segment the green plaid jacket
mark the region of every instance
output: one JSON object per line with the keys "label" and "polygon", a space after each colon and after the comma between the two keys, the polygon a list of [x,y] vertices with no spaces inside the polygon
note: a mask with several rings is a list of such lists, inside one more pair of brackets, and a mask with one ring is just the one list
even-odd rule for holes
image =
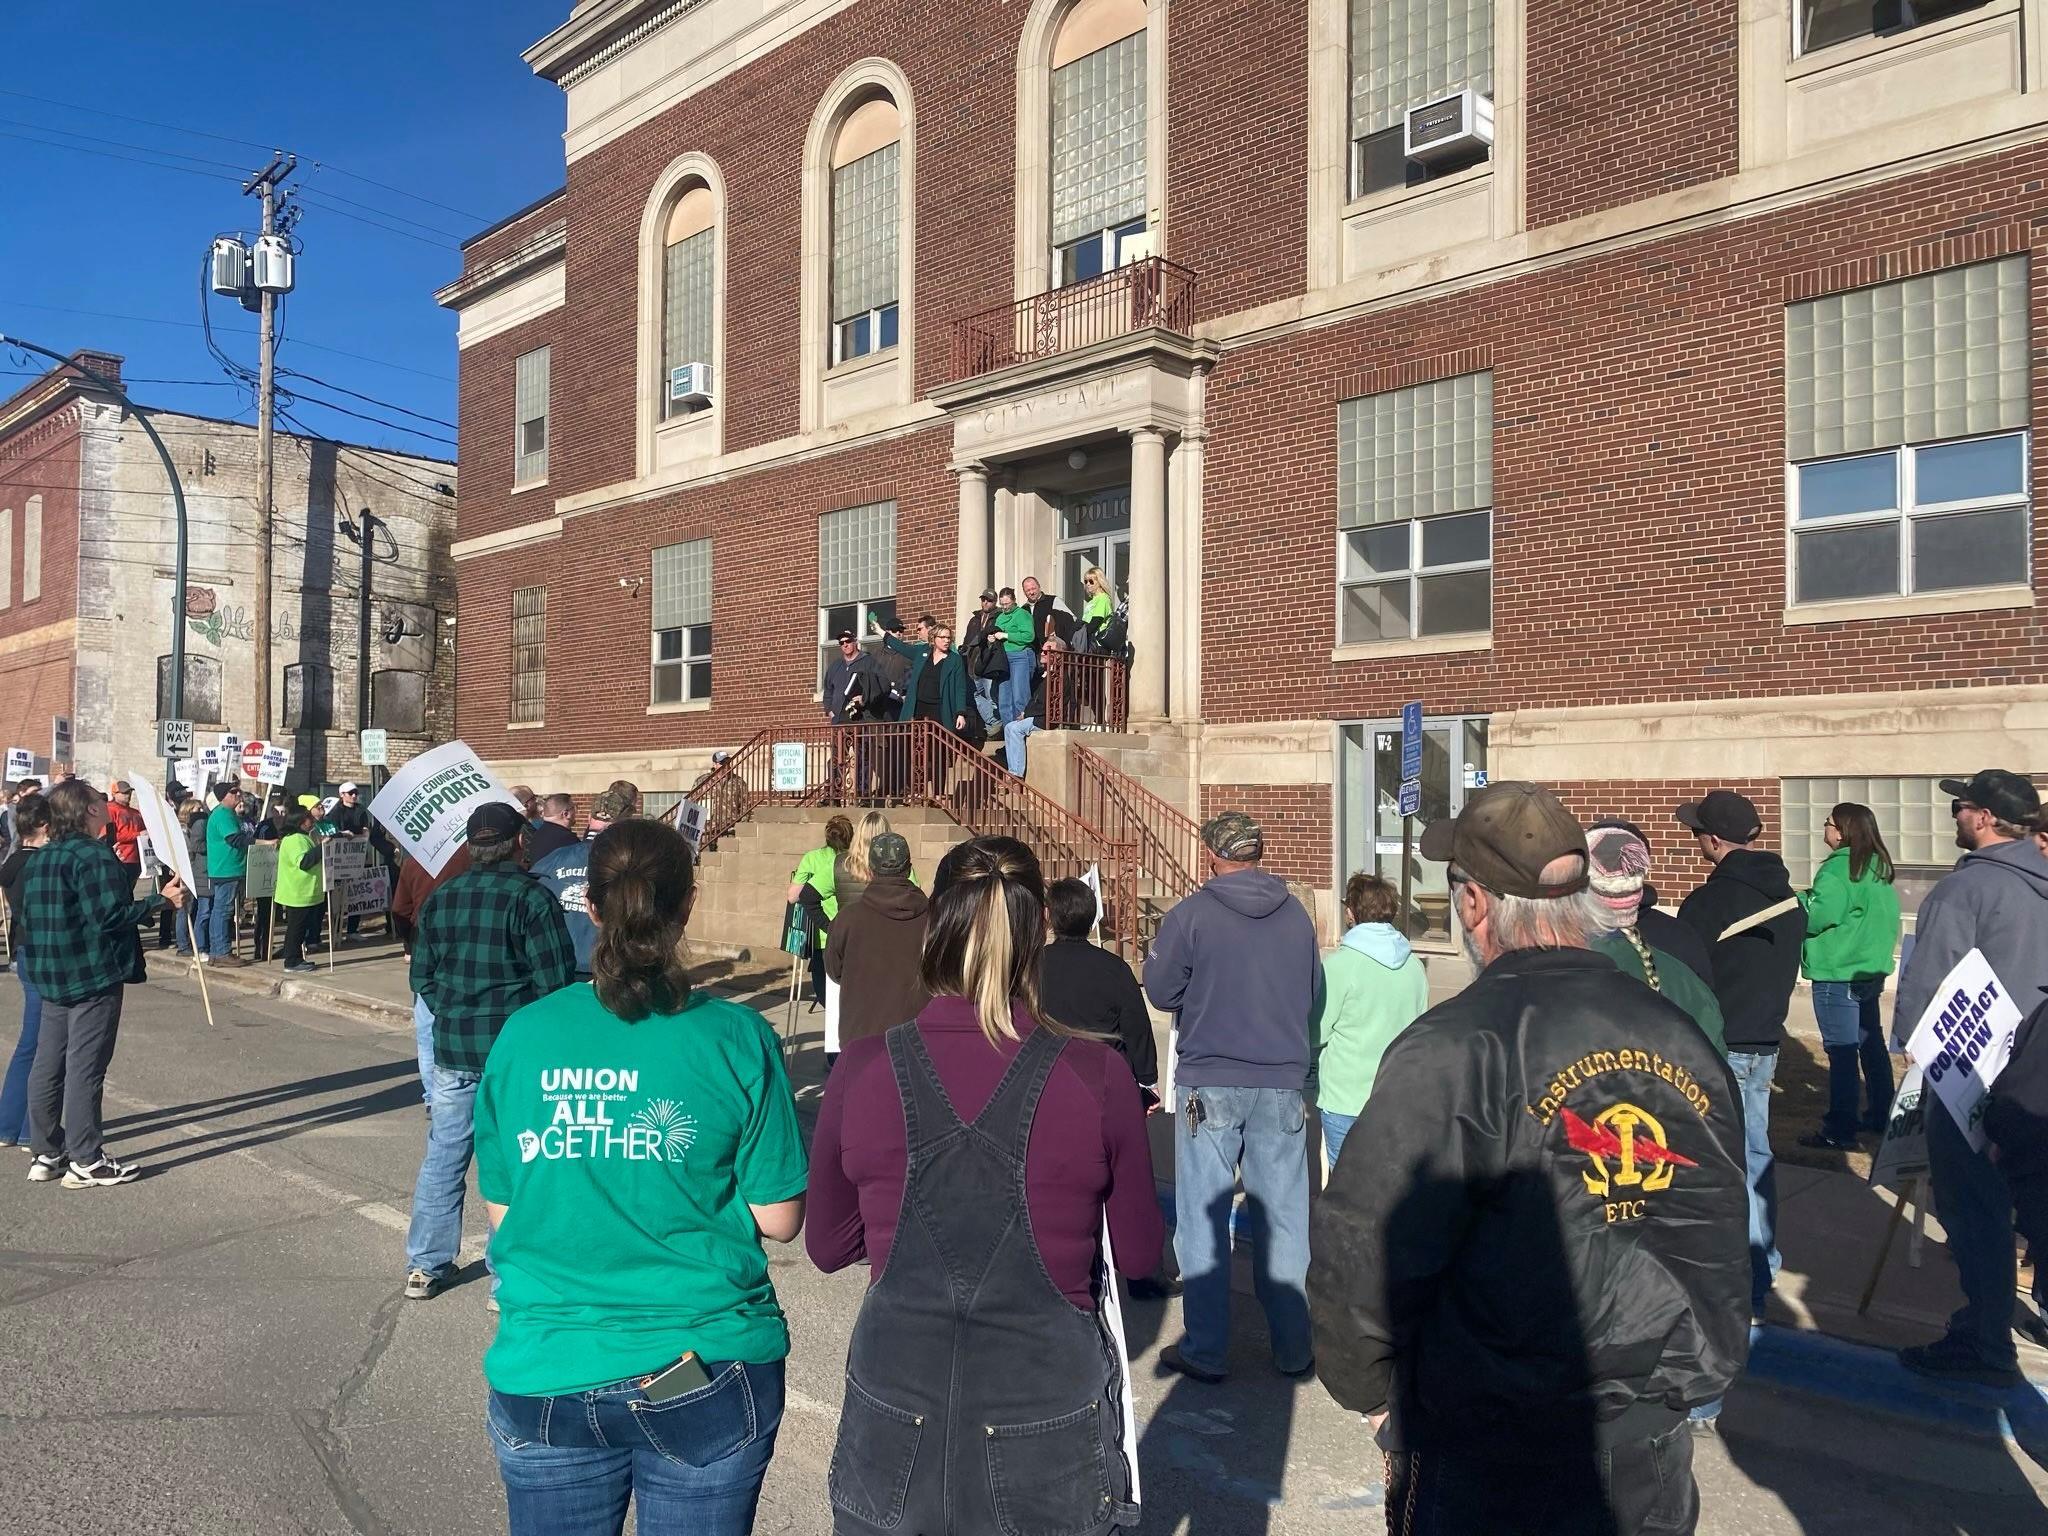
{"label": "green plaid jacket", "polygon": [[574,981],[576,956],[560,907],[545,887],[514,864],[468,869],[435,890],[419,913],[410,968],[410,985],[432,1011],[435,1065],[453,1071],[481,1073],[498,1032],[512,1012]]}
{"label": "green plaid jacket", "polygon": [[164,904],[160,895],[134,899],[132,868],[120,865],[110,846],[75,833],[55,841],[28,862],[20,881],[19,902],[28,944],[22,957],[25,974],[45,999],[61,1005],[73,1004],[127,982],[138,962],[137,924]]}

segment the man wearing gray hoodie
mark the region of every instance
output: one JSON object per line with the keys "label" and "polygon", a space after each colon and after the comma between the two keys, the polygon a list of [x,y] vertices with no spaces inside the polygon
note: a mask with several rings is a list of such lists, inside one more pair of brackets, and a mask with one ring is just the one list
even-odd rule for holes
{"label": "man wearing gray hoodie", "polygon": [[1238,1179],[1257,1214],[1255,1290],[1267,1317],[1274,1365],[1287,1375],[1306,1376],[1314,1366],[1306,1297],[1309,1199],[1304,1094],[1311,1058],[1310,1026],[1322,980],[1313,923],[1282,881],[1260,869],[1263,835],[1251,817],[1234,812],[1216,816],[1201,829],[1212,877],[1163,919],[1145,968],[1145,989],[1154,1008],[1177,1015],[1175,1135],[1176,1252],[1183,1279],[1184,1341],[1161,1352],[1162,1364],[1203,1383],[1219,1383],[1225,1377],[1230,1307],[1231,1221]]}
{"label": "man wearing gray hoodie", "polygon": [[[1969,780],[1941,780],[1941,789],[1955,797],[1952,808],[1964,857],[1924,900],[1917,915],[1914,945],[1898,989],[1893,1023],[1894,1044],[1902,1049],[1952,967],[1973,949],[1980,950],[2024,1018],[2048,995],[2048,860],[2031,833],[2041,808],[2039,793],[2025,775],[1984,769]],[[1899,1351],[1900,1363],[1921,1374],[2007,1386],[2021,1383],[2013,1337],[2016,1277],[2012,1195],[2003,1174],[1987,1153],[1974,1151],[1937,1095],[1923,1094],[1933,1195],[1966,1299],[1940,1340]]]}

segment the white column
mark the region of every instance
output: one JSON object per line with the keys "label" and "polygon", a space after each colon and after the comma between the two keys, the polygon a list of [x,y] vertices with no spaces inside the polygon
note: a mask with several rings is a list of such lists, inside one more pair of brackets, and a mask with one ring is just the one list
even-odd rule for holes
{"label": "white column", "polygon": [[984,464],[972,463],[954,467],[958,478],[958,521],[956,551],[956,602],[951,622],[961,623],[978,610],[980,592],[988,583],[990,567],[990,519],[988,473]]}
{"label": "white column", "polygon": [[1168,569],[1165,438],[1159,430],[1142,427],[1131,433],[1131,560],[1129,633],[1133,651],[1129,713],[1134,721],[1156,722],[1165,718],[1167,701]]}
{"label": "white column", "polygon": [[1173,473],[1170,478],[1173,511],[1170,564],[1172,593],[1170,646],[1173,657],[1168,692],[1173,719],[1184,721],[1200,718],[1201,599],[1203,484],[1205,469],[1205,432],[1190,429],[1179,435],[1170,458]]}

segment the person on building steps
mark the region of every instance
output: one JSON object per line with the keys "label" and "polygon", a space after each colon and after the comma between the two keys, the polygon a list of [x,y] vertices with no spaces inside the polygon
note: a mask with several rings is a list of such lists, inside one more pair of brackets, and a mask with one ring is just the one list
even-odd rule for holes
{"label": "person on building steps", "polygon": [[1348,926],[1337,947],[1322,959],[1322,987],[1313,1024],[1315,1047],[1314,1076],[1326,1158],[1333,1169],[1359,1113],[1370,1098],[1381,1058],[1389,1046],[1428,1007],[1428,982],[1423,963],[1394,924],[1400,904],[1397,889],[1382,876],[1355,871],[1346,883],[1343,904]]}
{"label": "person on building steps", "polygon": [[[938,866],[921,974],[933,998],[915,1020],[850,1045],[828,1084],[813,1144],[806,1245],[813,1262],[828,1274],[867,1260],[870,1276],[848,1352],[846,1390],[828,1484],[835,1530],[845,1536],[898,1531],[970,1536],[1037,1530],[1096,1536],[1138,1520],[1122,1437],[1119,1376],[1103,1330],[1096,1279],[1106,1218],[1116,1270],[1134,1279],[1152,1273],[1164,1235],[1139,1093],[1128,1066],[1108,1044],[1078,1038],[1044,1014],[1037,991],[1046,893],[1037,856],[1016,840],[989,836],[958,845]],[[908,1455],[912,1425],[927,1451]]]}
{"label": "person on building steps", "polygon": [[[1025,710],[1016,718],[1008,721],[1003,728],[1005,763],[1010,773],[1020,779],[1026,777],[1028,769],[1028,738],[1047,727],[1047,697],[1046,674],[1041,670],[1036,673]],[[1065,647],[1055,635],[1046,642],[1046,654],[1056,654]]]}
{"label": "person on building steps", "polygon": [[987,732],[994,734],[1002,723],[997,704],[999,687],[1008,678],[1008,666],[1003,634],[998,625],[997,593],[992,589],[984,589],[980,596],[978,609],[967,621],[960,649],[964,662],[971,676],[975,704]]}
{"label": "person on building steps", "polygon": [[1829,1105],[1818,1132],[1798,1138],[1802,1148],[1855,1150],[1860,1132],[1882,1135],[1889,1117],[1894,1084],[1880,1008],[1885,979],[1893,970],[1903,924],[1892,862],[1870,807],[1846,801],[1833,807],[1823,832],[1830,852],[1816,871],[1811,888],[1799,894],[1807,915],[1808,934],[1802,949],[1802,969],[1811,983],[1812,1003],[1828,1059]]}
{"label": "person on building steps", "polygon": [[691,852],[674,827],[628,816],[589,843],[588,910],[598,930],[590,985],[569,985],[512,1013],[491,1049],[474,1101],[478,1187],[493,1227],[489,1250],[500,1279],[501,1317],[485,1358],[488,1433],[505,1485],[512,1536],[618,1536],[631,1500],[638,1530],[648,1536],[747,1536],[783,1413],[789,1334],[763,1245],[793,1242],[803,1226],[806,1167],[798,1120],[774,1032],[755,1011],[692,989],[679,951],[695,893]]}
{"label": "person on building steps", "polygon": [[999,590],[996,624],[1002,635],[1007,671],[1000,694],[999,714],[1006,725],[1024,714],[1032,695],[1032,687],[1037,668],[1039,642],[1036,635],[1036,626],[1031,610],[1017,606],[1015,590],[1005,587]]}

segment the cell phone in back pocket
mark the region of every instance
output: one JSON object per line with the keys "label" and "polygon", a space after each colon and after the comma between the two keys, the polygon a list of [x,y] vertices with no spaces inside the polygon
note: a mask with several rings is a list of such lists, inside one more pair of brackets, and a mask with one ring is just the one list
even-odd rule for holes
{"label": "cell phone in back pocket", "polygon": [[708,1386],[711,1379],[696,1353],[692,1351],[684,1354],[675,1364],[641,1381],[641,1389],[648,1403],[660,1403],[670,1401]]}

